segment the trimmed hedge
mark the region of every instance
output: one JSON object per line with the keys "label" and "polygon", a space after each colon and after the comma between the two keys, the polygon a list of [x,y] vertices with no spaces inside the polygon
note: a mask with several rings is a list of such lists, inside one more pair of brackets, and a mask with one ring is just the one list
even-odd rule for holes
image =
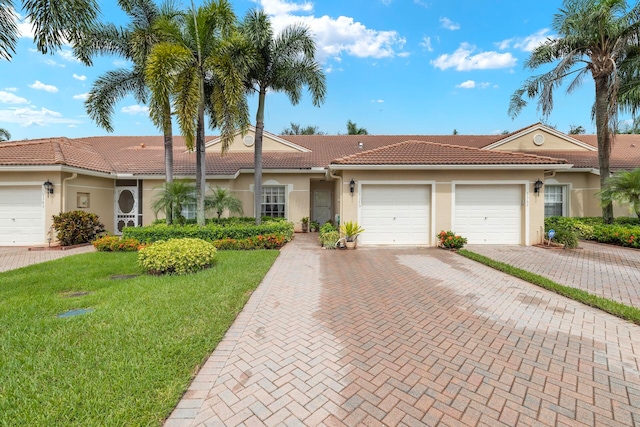
{"label": "trimmed hedge", "polygon": [[277,249],[281,247],[286,243],[285,238],[280,235],[274,234],[269,235],[260,235],[238,240],[229,238],[213,241],[212,244],[219,250],[243,250],[266,249]]}
{"label": "trimmed hedge", "polygon": [[214,245],[201,239],[185,238],[181,239],[172,239],[165,241],[159,241],[147,247],[140,250],[138,254],[138,261],[148,274],[184,274],[193,273],[213,265],[217,251]]}
{"label": "trimmed hedge", "polygon": [[[223,226],[244,224],[245,225],[251,225],[255,224],[255,217],[228,217],[224,218],[206,218],[206,224],[218,225]],[[272,222],[286,222],[286,218],[277,218],[266,216],[261,218],[261,223]],[[184,219],[182,225],[196,225],[196,219]],[[151,225],[159,225],[166,224],[166,219],[155,219]]]}
{"label": "trimmed hedge", "polygon": [[581,239],[622,246],[636,248],[640,248],[640,220],[636,218],[621,217],[614,220],[614,224],[603,224],[602,218],[595,218],[591,217],[583,218],[553,217],[545,219],[545,232],[553,228],[556,232],[556,236],[553,240],[559,243],[565,243],[565,240],[574,239],[577,247],[577,239]]}
{"label": "trimmed hedge", "polygon": [[143,243],[152,243],[161,240],[166,240],[180,238],[198,238],[209,242],[213,242],[217,240],[228,239],[240,240],[258,236],[277,235],[282,236],[286,242],[290,241],[293,237],[294,233],[294,227],[293,223],[284,221],[268,221],[258,226],[254,225],[231,224],[223,226],[217,225],[212,223],[202,227],[195,225],[184,225],[186,226],[160,224],[143,227],[125,227],[123,231],[123,238],[134,238]]}
{"label": "trimmed hedge", "polygon": [[117,236],[109,235],[97,239],[92,242],[95,249],[100,252],[134,252],[139,250],[146,246],[142,244],[136,239],[122,239]]}

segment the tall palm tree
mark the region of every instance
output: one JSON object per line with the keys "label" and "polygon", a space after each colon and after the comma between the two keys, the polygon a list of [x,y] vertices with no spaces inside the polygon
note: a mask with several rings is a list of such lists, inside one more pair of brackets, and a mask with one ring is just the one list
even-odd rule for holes
{"label": "tall palm tree", "polygon": [[[117,55],[132,62],[133,66],[129,69],[123,68],[107,72],[96,80],[85,103],[88,115],[100,126],[113,133],[112,117],[116,103],[131,93],[138,103],[147,103],[148,93],[144,72],[147,58],[153,46],[161,41],[161,36],[155,27],[160,18],[167,19],[175,16],[177,12],[171,3],[165,3],[159,7],[151,0],[119,0],[119,4],[132,21],[124,28],[109,24],[100,24],[87,31],[83,39],[74,46],[75,55],[87,65],[92,65],[92,58],[99,54]],[[170,101],[167,96],[158,108],[164,113],[153,118],[154,124],[163,130],[164,141],[166,183],[173,182],[173,136]],[[171,223],[172,219],[171,215],[167,215],[167,223]]]}
{"label": "tall palm tree", "polygon": [[284,92],[289,98],[291,103],[295,105],[301,100],[303,86],[307,86],[315,106],[320,106],[324,101],[326,90],[325,76],[320,65],[315,59],[316,46],[309,29],[301,25],[288,26],[278,36],[274,35],[269,17],[261,10],[251,10],[247,14],[241,26],[241,30],[257,53],[255,65],[252,67],[246,83],[248,92],[258,94],[258,106],[256,116],[254,154],[255,181],[254,186],[254,212],[257,225],[261,223],[262,174],[262,144],[264,128],[264,118],[265,100],[267,92]]}
{"label": "tall palm tree", "polygon": [[[553,69],[543,74],[529,78],[511,97],[509,112],[513,118],[528,104],[523,98],[538,98],[538,104],[544,117],[548,117],[553,107],[553,92],[568,79],[572,79],[567,88],[569,94],[580,85],[586,75],[590,74],[595,84],[595,101],[593,109],[597,133],[599,169],[601,189],[605,186],[606,179],[610,176],[610,156],[612,135],[615,129],[618,110],[619,88],[632,75],[637,75],[638,63],[636,54],[640,46],[640,4],[629,8],[625,0],[564,0],[563,7],[554,17],[552,27],[558,35],[555,39],[548,39],[532,51],[524,66],[532,70],[548,64],[556,63]],[[602,210],[604,222],[609,223],[613,222],[613,209],[611,204],[603,204]],[[625,105],[638,105],[639,97],[634,97],[630,91]]]}
{"label": "tall palm tree", "polygon": [[146,78],[151,90],[152,102],[150,107],[151,117],[161,117],[163,112],[159,107],[164,99],[171,96],[179,125],[185,138],[188,148],[196,150],[196,162],[197,224],[205,225],[206,172],[204,131],[205,125],[205,110],[209,111],[210,126],[221,128],[222,152],[226,152],[238,128],[244,132],[248,126],[248,110],[244,93],[243,79],[247,68],[246,44],[234,31],[236,27],[236,18],[228,0],[210,0],[196,9],[192,1],[192,10],[174,18],[159,21],[158,28],[165,40],[152,49],[145,72]]}
{"label": "tall palm tree", "polygon": [[11,139],[11,135],[8,130],[4,129],[5,128],[0,128],[0,142],[8,141]]}
{"label": "tall palm tree", "polygon": [[599,194],[603,204],[607,204],[611,205],[613,201],[620,203],[628,204],[636,216],[640,217],[640,168],[629,171],[622,171],[615,174],[607,180],[605,185],[598,194]]}
{"label": "tall palm tree", "polygon": [[348,120],[347,125],[347,134],[350,135],[368,135],[368,131],[364,128],[358,128],[355,122],[353,122],[350,120]]}
{"label": "tall palm tree", "polygon": [[24,0],[17,2],[10,0],[0,0],[0,58],[10,60],[15,52],[18,37],[17,16],[14,12],[22,7],[26,13],[26,17],[33,25],[35,43],[38,50],[43,53],[58,49],[67,42],[75,43],[81,39],[85,31],[92,26],[99,13],[99,3],[95,0],[56,0],[44,1]]}

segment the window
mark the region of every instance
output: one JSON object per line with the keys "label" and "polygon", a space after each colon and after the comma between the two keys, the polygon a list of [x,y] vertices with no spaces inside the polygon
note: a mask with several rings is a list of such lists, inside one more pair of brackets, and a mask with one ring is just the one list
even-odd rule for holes
{"label": "window", "polygon": [[285,186],[263,186],[262,189],[261,216],[278,217],[285,217]]}
{"label": "window", "polygon": [[194,198],[192,203],[187,203],[182,206],[181,214],[184,218],[188,220],[192,220],[196,219],[197,205],[196,203],[197,193],[195,189],[190,191],[190,195]]}
{"label": "window", "polygon": [[545,185],[544,192],[545,208],[545,217],[556,216],[567,216],[566,201],[566,186],[558,185]]}

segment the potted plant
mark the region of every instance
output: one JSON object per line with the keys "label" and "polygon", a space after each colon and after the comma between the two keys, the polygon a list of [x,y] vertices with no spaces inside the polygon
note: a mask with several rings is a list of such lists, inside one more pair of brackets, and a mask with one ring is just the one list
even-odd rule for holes
{"label": "potted plant", "polygon": [[357,242],[357,238],[360,233],[364,232],[364,230],[357,222],[349,221],[343,224],[340,228],[340,230],[344,236],[346,241],[346,245],[347,249],[355,249]]}
{"label": "potted plant", "polygon": [[318,231],[320,226],[319,227],[319,222],[315,221],[311,221],[310,224],[310,231],[313,232]]}
{"label": "potted plant", "polygon": [[307,233],[308,232],[309,222],[310,221],[309,217],[303,217],[301,220],[302,227],[302,231],[303,233]]}

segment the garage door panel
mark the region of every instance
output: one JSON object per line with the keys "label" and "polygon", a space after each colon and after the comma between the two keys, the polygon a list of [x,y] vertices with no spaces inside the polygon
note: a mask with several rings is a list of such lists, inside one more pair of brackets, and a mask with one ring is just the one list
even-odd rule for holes
{"label": "garage door panel", "polygon": [[455,189],[455,232],[467,238],[470,244],[521,244],[522,217],[522,191],[520,185],[485,185],[481,186],[467,185],[458,185]]}
{"label": "garage door panel", "polygon": [[44,237],[44,213],[42,187],[38,186],[0,187],[0,246],[18,246],[36,244],[42,244]]}
{"label": "garage door panel", "polygon": [[430,232],[430,186],[424,185],[383,185],[364,184],[362,188],[361,205],[360,212],[361,224],[365,231],[359,238],[360,242],[364,244],[418,244],[423,245],[428,244]]}

